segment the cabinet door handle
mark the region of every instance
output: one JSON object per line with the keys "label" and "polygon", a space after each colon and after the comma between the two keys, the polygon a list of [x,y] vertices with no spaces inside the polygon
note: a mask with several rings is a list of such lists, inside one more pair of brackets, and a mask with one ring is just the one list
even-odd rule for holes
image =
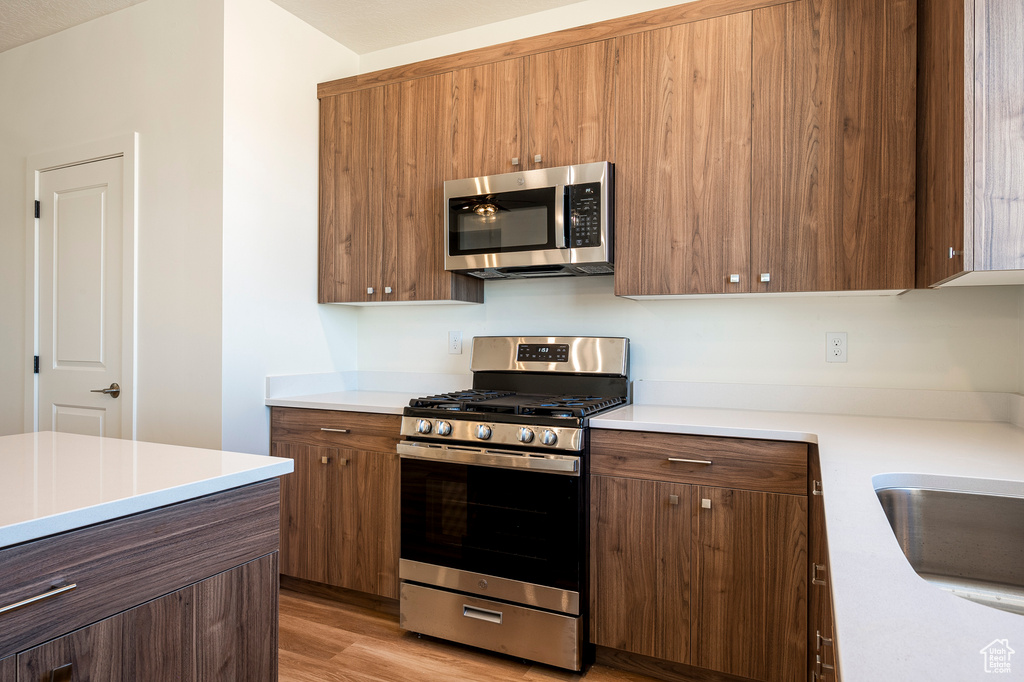
{"label": "cabinet door handle", "polygon": [[514,166],[518,166],[519,164],[519,158],[514,156],[511,160],[511,165]]}
{"label": "cabinet door handle", "polygon": [[667,461],[671,462],[684,463],[688,463],[706,465],[710,465],[714,463],[709,460],[705,460],[682,458],[668,457]]}
{"label": "cabinet door handle", "polygon": [[537,163],[542,163],[542,155],[538,154],[537,153],[534,157],[534,162]]}
{"label": "cabinet door handle", "polygon": [[344,433],[350,433],[350,429],[343,429],[331,428],[321,427],[321,432]]}
{"label": "cabinet door handle", "polygon": [[73,678],[73,663],[69,663],[51,670],[49,678],[49,682],[72,682]]}
{"label": "cabinet door handle", "polygon": [[816,630],[816,637],[817,641],[816,650],[821,650],[822,646],[833,646],[833,639],[822,636],[820,630]]}
{"label": "cabinet door handle", "polygon": [[349,462],[350,461],[346,458],[340,458],[338,463],[342,466],[346,466]]}
{"label": "cabinet door handle", "polygon": [[72,584],[60,586],[55,586],[46,592],[29,598],[0,608],[0,614],[6,613],[59,595],[77,588],[77,584]]}
{"label": "cabinet door handle", "polygon": [[835,665],[829,665],[824,663],[821,656],[817,654],[816,661],[819,668],[824,670],[835,671]]}
{"label": "cabinet door handle", "polygon": [[669,495],[669,504],[674,505],[678,505],[679,503],[679,496],[677,495]]}
{"label": "cabinet door handle", "polygon": [[823,496],[823,491],[822,482],[818,480],[813,480],[812,494],[818,496]]}
{"label": "cabinet door handle", "polygon": [[812,579],[812,583],[818,585],[825,585],[828,583],[824,577],[819,577],[819,570],[823,575],[826,570],[825,566],[821,564],[813,564]]}
{"label": "cabinet door handle", "polygon": [[321,459],[321,463],[327,465],[325,464],[329,464],[330,460],[330,457],[326,456],[322,456]]}

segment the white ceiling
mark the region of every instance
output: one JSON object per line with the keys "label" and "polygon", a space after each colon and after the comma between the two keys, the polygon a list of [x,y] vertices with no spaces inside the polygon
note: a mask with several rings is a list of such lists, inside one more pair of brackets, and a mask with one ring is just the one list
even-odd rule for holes
{"label": "white ceiling", "polygon": [[10,49],[142,2],[145,0],[0,0],[0,53]]}
{"label": "white ceiling", "polygon": [[[419,0],[272,0],[280,6],[357,53],[361,54],[571,4],[581,0]],[[140,0],[0,0],[0,53],[7,50],[144,1]]]}

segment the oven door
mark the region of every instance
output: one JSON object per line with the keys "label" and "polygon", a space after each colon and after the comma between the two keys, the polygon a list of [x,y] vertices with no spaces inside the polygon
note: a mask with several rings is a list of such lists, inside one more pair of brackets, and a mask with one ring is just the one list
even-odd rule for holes
{"label": "oven door", "polygon": [[496,451],[464,447],[440,447],[406,441],[399,445],[401,460],[401,572],[404,579],[578,614],[584,550],[583,493],[578,456]]}

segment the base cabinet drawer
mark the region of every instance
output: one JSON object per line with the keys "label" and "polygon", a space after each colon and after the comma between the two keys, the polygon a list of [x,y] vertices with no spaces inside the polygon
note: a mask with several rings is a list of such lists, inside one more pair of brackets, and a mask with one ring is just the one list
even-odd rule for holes
{"label": "base cabinet drawer", "polygon": [[401,586],[401,606],[400,625],[403,629],[483,648],[560,667],[579,670],[582,662],[582,643],[579,618],[498,602],[403,582]]}

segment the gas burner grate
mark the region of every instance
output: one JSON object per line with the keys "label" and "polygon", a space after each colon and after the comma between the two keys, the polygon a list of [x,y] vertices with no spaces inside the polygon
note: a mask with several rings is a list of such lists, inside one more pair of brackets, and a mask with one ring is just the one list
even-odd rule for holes
{"label": "gas burner grate", "polygon": [[625,398],[619,397],[571,396],[557,396],[526,404],[520,406],[519,413],[531,415],[559,417],[585,417],[621,404],[625,403]]}
{"label": "gas burner grate", "polygon": [[416,408],[427,408],[451,411],[464,411],[474,408],[468,407],[480,402],[514,395],[513,391],[507,391],[476,389],[469,389],[461,391],[457,391],[414,399],[409,402],[410,406]]}

